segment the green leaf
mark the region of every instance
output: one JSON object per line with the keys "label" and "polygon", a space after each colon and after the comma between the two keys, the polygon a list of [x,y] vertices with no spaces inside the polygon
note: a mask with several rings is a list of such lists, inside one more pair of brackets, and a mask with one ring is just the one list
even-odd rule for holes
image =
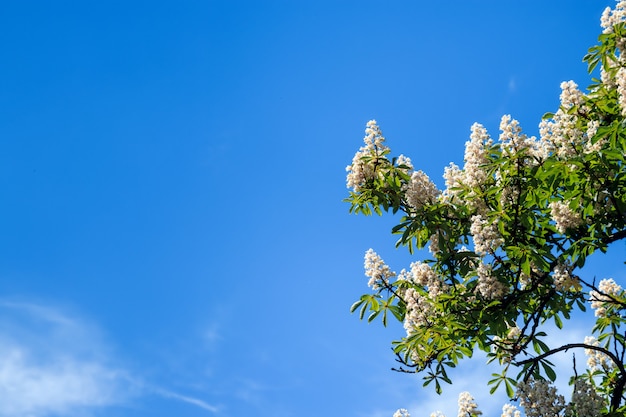
{"label": "green leaf", "polygon": [[554,370],[547,362],[548,361],[542,361],[540,362],[546,374],[550,380],[550,381],[554,382],[555,381],[557,376]]}

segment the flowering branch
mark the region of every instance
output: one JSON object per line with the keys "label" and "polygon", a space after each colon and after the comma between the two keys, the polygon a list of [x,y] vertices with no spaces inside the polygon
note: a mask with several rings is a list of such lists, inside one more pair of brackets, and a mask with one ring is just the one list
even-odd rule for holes
{"label": "flowering branch", "polygon": [[[626,23],[626,0],[602,14],[600,44],[591,48],[585,58],[590,72],[599,66],[600,76],[584,94],[573,81],[562,82],[559,109],[546,115],[539,125],[539,138],[526,136],[517,121],[507,114],[501,118],[499,137],[492,139],[483,125],[474,124],[465,147],[463,168],[452,163],[444,169],[445,188],[440,190],[424,171],[415,170],[409,158],[402,155],[393,157],[379,126],[374,120],[367,123],[363,145],[347,168],[350,213],[402,215],[392,232],[400,236],[396,246],[406,246],[410,253],[427,248],[431,255],[396,273],[371,248],[365,255],[365,270],[373,293],[363,295],[350,309],[371,321],[380,316],[386,326],[388,314],[403,323],[406,335],[393,342],[393,351],[401,365],[397,372],[426,372],[426,385],[435,380],[435,389],[440,392],[439,380],[450,382],[445,371],[480,349],[502,366],[502,373],[489,382],[493,391],[502,385],[513,399],[516,385],[527,417],[581,417],[621,411],[626,375],[623,361],[626,350],[625,314],[626,294],[613,279],[602,279],[597,288],[581,279],[577,273],[596,250],[607,251],[610,244],[626,238]],[[584,348],[589,355],[587,380],[594,383],[588,386],[575,372],[575,395],[567,408],[563,399],[555,394],[537,409],[530,397],[553,391],[543,379],[556,380],[556,372],[546,357],[573,348]],[[598,338],[551,348],[543,340],[546,321],[552,321],[560,329],[575,309],[585,311],[585,303],[589,301],[597,319],[592,331]],[[516,379],[507,376],[508,369],[522,367]],[[520,355],[537,355],[523,360],[515,360]],[[507,416],[516,414],[509,407]]]}

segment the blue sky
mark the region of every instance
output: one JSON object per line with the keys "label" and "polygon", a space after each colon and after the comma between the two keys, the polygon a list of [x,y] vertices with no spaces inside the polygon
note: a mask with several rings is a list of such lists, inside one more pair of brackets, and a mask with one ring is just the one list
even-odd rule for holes
{"label": "blue sky", "polygon": [[[440,398],[421,388],[420,378],[393,373],[390,340],[402,335],[402,328],[367,325],[348,313],[349,305],[367,290],[362,264],[364,252],[372,246],[398,271],[411,260],[404,252],[393,250],[392,220],[348,215],[345,168],[361,144],[366,121],[377,119],[393,151],[403,153],[441,185],[443,169],[450,161],[461,162],[471,123],[482,122],[495,136],[501,115],[512,114],[532,135],[543,113],[557,109],[560,82],[572,79],[584,87],[590,82],[581,59],[600,33],[599,17],[610,1],[466,1],[462,2],[366,1],[116,1],[102,2],[6,0],[0,6],[0,40],[4,57],[0,69],[0,236],[0,416],[131,416],[310,417],[327,416],[384,417],[405,406],[414,416],[455,409],[457,393],[470,387],[477,397],[488,390],[476,381],[485,368],[473,362],[458,373],[457,383]],[[610,262],[599,262],[593,274],[618,274]],[[586,334],[572,325],[567,338]]]}

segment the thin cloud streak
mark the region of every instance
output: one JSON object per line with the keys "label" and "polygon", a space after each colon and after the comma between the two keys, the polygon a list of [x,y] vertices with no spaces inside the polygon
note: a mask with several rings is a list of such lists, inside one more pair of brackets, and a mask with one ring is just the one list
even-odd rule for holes
{"label": "thin cloud streak", "polygon": [[219,413],[219,408],[215,406],[211,405],[204,401],[199,399],[180,394],[167,390],[159,388],[154,388],[155,393],[162,396],[166,398],[170,398],[182,401],[196,406],[211,412],[214,413]]}

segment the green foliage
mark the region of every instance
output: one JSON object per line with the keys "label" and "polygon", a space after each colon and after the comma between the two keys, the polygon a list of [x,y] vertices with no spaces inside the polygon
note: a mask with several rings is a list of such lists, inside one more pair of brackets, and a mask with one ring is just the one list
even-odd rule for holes
{"label": "green foliage", "polygon": [[[584,376],[606,400],[606,412],[623,413],[622,400],[626,384],[626,372],[622,363],[626,349],[624,329],[626,297],[620,287],[596,286],[595,281],[584,276],[581,271],[590,255],[597,251],[607,252],[610,244],[626,237],[626,100],[619,86],[626,85],[626,63],[619,50],[626,41],[626,25],[620,23],[599,37],[599,45],[590,48],[585,58],[590,74],[602,67],[602,81],[594,78],[585,95],[572,83],[564,83],[560,109],[544,116],[540,140],[524,136],[516,121],[503,117],[499,142],[492,141],[480,126],[474,125],[471,143],[467,145],[464,168],[446,172],[447,190],[432,192],[434,186],[421,171],[416,174],[409,162],[389,157],[391,151],[380,144],[383,139],[378,129],[377,144],[360,149],[348,175],[354,188],[347,199],[352,213],[402,214],[392,233],[398,235],[397,247],[404,246],[412,253],[429,245],[433,258],[422,261],[393,282],[380,278],[372,294],[363,295],[350,309],[369,322],[381,317],[385,326],[390,317],[404,323],[408,334],[393,342],[393,349],[403,366],[399,370],[424,373],[424,386],[433,385],[441,393],[441,382],[451,383],[447,371],[478,350],[502,366],[502,373],[492,375],[491,393],[502,386],[510,397],[514,397],[517,383],[533,379],[555,380],[557,376],[549,357],[567,349],[584,348],[607,359]],[[593,331],[599,344],[589,342],[560,346],[548,346],[542,326],[549,321],[561,329],[574,310],[584,311],[586,301],[601,310]],[[517,375],[510,377],[510,370],[517,369]]]}

